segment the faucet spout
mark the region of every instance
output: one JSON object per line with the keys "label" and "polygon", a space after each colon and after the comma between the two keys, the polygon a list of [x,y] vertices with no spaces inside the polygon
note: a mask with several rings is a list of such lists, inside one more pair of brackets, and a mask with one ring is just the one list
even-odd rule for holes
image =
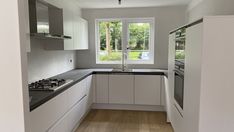
{"label": "faucet spout", "polygon": [[126,71],[127,69],[127,62],[126,64],[127,57],[127,53],[123,53],[122,62],[122,71]]}

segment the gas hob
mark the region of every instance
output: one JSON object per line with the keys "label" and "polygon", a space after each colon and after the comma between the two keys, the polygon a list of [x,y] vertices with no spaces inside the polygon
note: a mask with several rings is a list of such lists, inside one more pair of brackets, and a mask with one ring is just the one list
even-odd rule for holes
{"label": "gas hob", "polygon": [[28,85],[29,90],[32,91],[54,91],[58,90],[71,83],[72,81],[73,83],[73,80],[57,79],[43,79],[32,83]]}

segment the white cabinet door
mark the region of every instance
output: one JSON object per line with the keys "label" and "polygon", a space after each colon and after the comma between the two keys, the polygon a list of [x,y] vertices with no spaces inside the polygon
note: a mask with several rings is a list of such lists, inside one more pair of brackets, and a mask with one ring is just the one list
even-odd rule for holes
{"label": "white cabinet door", "polygon": [[48,130],[53,124],[63,116],[68,109],[68,105],[67,94],[68,93],[64,92],[62,93],[44,104],[39,107],[31,112],[30,111],[30,116],[31,130],[34,132],[44,132]]}
{"label": "white cabinet door", "polygon": [[87,103],[87,96],[85,96],[82,100],[74,105],[58,122],[50,128],[48,132],[72,132],[75,128],[76,130],[76,128],[80,122],[82,118],[85,114],[86,112],[85,108]]}
{"label": "white cabinet door", "polygon": [[135,75],[135,104],[144,105],[160,105],[161,85],[161,76],[153,75]]}
{"label": "white cabinet door", "polygon": [[93,98],[92,102],[95,103],[96,101],[96,76],[94,73],[92,76],[92,100]]}
{"label": "white cabinet door", "polygon": [[73,25],[74,35],[74,49],[81,50],[89,49],[88,48],[88,22],[84,19],[83,19],[79,16],[78,15],[74,15],[74,21]]}
{"label": "white cabinet door", "polygon": [[74,47],[74,42],[73,40],[75,36],[73,36],[73,12],[71,10],[64,8],[63,11],[63,21],[64,31],[64,35],[70,36],[73,38],[71,39],[65,39],[64,42],[64,50],[72,50]]}
{"label": "white cabinet door", "polygon": [[87,92],[86,90],[87,100],[88,100],[87,103],[87,110],[90,108],[93,102],[93,86],[94,88],[93,83],[93,79],[92,75],[91,75],[86,78],[87,82],[86,80],[87,84]]}
{"label": "white cabinet door", "polygon": [[64,117],[60,119],[57,123],[48,130],[48,132],[69,132],[68,125],[68,123],[67,116],[64,116]]}
{"label": "white cabinet door", "polygon": [[116,104],[134,104],[134,76],[132,75],[109,75],[109,103]]}
{"label": "white cabinet door", "polygon": [[67,90],[68,96],[68,100],[69,108],[70,108],[74,105],[79,101],[81,100],[81,98],[85,96],[87,91],[86,88],[87,87],[86,84],[87,80],[85,79],[82,80],[78,83],[74,85],[69,89]]}
{"label": "white cabinet door", "polygon": [[72,132],[73,130],[81,120],[81,119],[84,115],[86,112],[85,105],[86,107],[87,101],[87,96],[84,97],[84,98],[71,109],[67,115],[66,119],[67,117],[68,131],[68,132]]}
{"label": "white cabinet door", "polygon": [[104,74],[96,74],[96,103],[108,103],[108,88],[109,90],[108,86],[109,88],[108,83],[108,75]]}

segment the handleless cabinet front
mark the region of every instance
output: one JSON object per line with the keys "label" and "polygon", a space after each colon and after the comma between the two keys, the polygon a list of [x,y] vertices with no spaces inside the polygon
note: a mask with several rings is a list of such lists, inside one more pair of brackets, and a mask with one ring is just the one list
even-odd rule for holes
{"label": "handleless cabinet front", "polygon": [[132,75],[121,75],[115,74],[113,75],[109,75],[109,103],[114,104],[134,104],[134,76]]}
{"label": "handleless cabinet front", "polygon": [[68,88],[67,94],[68,92],[68,100],[69,108],[70,108],[75,105],[75,104],[81,100],[81,98],[85,96],[86,94],[86,86],[87,88],[86,83],[86,79],[84,79],[78,83],[74,85],[69,89]]}
{"label": "handleless cabinet front", "polygon": [[44,132],[48,130],[51,126],[65,114],[68,109],[68,107],[67,92],[63,92],[65,93],[62,93],[56,97],[47,102],[31,112],[30,113],[30,122],[31,130],[34,132]]}
{"label": "handleless cabinet front", "polygon": [[161,76],[157,75],[135,75],[135,104],[142,105],[161,105]]}
{"label": "handleless cabinet front", "polygon": [[108,88],[109,90],[108,85],[108,74],[96,74],[96,102],[94,103],[108,103],[108,90],[109,92]]}

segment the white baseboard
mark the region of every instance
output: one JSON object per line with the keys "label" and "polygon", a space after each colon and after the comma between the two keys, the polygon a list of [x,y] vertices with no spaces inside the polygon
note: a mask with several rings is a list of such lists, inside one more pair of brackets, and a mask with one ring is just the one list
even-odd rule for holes
{"label": "white baseboard", "polygon": [[161,105],[156,106],[144,105],[132,105],[116,104],[99,104],[96,103],[92,105],[92,109],[104,109],[119,110],[134,110],[138,111],[136,110],[143,111],[165,111],[164,106],[159,106]]}

